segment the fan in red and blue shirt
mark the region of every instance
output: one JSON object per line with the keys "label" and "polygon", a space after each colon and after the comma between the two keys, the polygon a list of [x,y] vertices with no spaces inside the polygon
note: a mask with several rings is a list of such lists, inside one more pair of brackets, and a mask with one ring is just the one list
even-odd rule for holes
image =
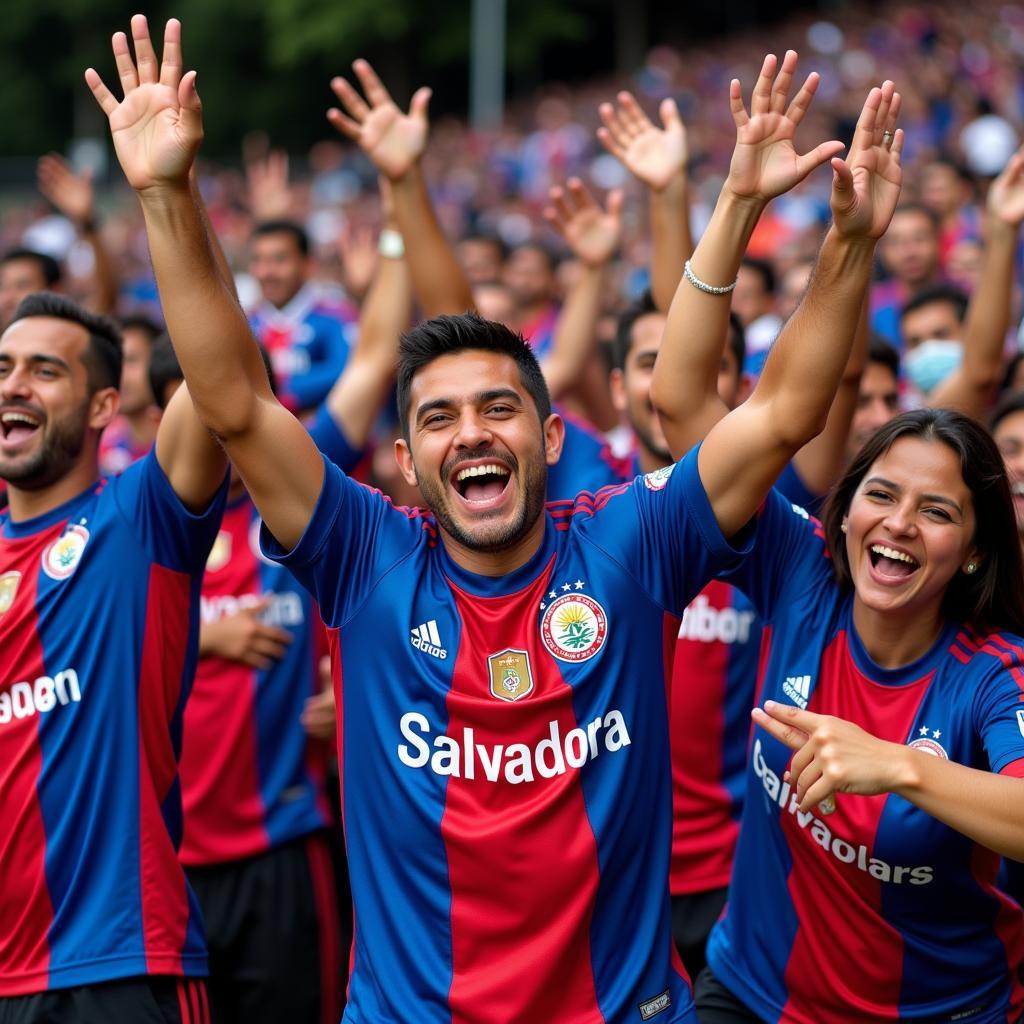
{"label": "fan in red and blue shirt", "polygon": [[257,338],[268,351],[281,391],[281,402],[295,413],[312,411],[324,400],[343,370],[353,343],[358,310],[340,296],[330,295],[324,285],[308,278],[309,242],[304,228],[290,221],[269,221],[257,226],[251,240],[251,271],[262,289],[262,301],[250,314],[250,324]]}
{"label": "fan in red and blue shirt", "polygon": [[[829,1024],[855,1019],[918,1021],[969,1019],[984,1024],[1019,1020],[1024,1007],[1024,917],[1019,906],[996,888],[999,854],[1022,857],[1018,818],[1024,796],[1024,639],[996,628],[1000,622],[1024,628],[1024,597],[1012,509],[996,446],[973,421],[941,410],[906,414],[882,429],[841,482],[826,528],[775,493],[760,512],[754,551],[729,577],[753,597],[766,622],[761,688],[772,715],[758,712],[747,768],[747,795],[726,915],[712,934],[707,957],[713,973],[699,982],[699,1005],[721,1007],[724,987],[741,1019]],[[950,609],[970,610],[975,626],[957,619]]]}
{"label": "fan in red and blue shirt", "polygon": [[175,854],[182,823],[177,768],[183,711],[195,666],[201,572],[223,510],[224,459],[198,420],[184,391],[168,410],[154,451],[116,478],[98,479],[97,451],[100,432],[116,411],[120,358],[116,328],[58,296],[39,294],[26,298],[0,342],[0,472],[7,480],[10,506],[0,517],[0,793],[4,810],[0,823],[0,1016],[13,1020],[94,1020],[78,1003],[84,1000],[106,1019],[136,1019],[157,1001],[183,1021],[208,1020],[205,992],[184,980],[206,975],[206,953],[197,908]]}

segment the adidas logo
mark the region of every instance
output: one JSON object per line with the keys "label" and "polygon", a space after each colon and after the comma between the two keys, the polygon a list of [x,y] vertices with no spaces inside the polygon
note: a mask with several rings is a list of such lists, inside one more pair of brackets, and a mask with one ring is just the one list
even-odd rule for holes
{"label": "adidas logo", "polygon": [[424,652],[442,660],[447,658],[447,650],[442,647],[436,620],[431,620],[412,629],[410,639],[413,646]]}
{"label": "adidas logo", "polygon": [[809,698],[811,679],[810,675],[801,675],[803,676],[787,677],[784,681],[782,689],[786,696],[802,709],[806,710]]}

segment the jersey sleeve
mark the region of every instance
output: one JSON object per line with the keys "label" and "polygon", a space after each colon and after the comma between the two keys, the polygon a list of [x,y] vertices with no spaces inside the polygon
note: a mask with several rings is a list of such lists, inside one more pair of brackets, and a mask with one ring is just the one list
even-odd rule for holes
{"label": "jersey sleeve", "polygon": [[323,402],[331,388],[343,371],[349,355],[349,348],[343,324],[332,317],[324,315],[318,318],[315,328],[315,338],[309,346],[311,365],[304,373],[291,375],[286,385],[296,408],[304,410],[312,408]]}
{"label": "jersey sleeve", "polygon": [[362,458],[363,452],[351,445],[327,407],[325,402],[318,407],[315,415],[308,426],[308,431],[322,454],[346,474],[350,474]]}
{"label": "jersey sleeve", "polygon": [[581,531],[637,581],[656,602],[669,612],[679,616],[703,586],[742,555],[751,541],[747,529],[731,542],[722,535],[697,470],[697,447],[678,462],[618,486],[606,488],[595,495],[579,495],[574,508],[575,513],[590,512],[592,517],[581,525]]}
{"label": "jersey sleeve", "polygon": [[975,728],[981,738],[992,772],[1021,776],[1024,759],[1024,639],[1006,634],[995,634],[987,638],[983,650],[995,656],[998,662],[980,681],[974,691],[974,706]]}
{"label": "jersey sleeve", "polygon": [[226,501],[228,482],[227,472],[219,490],[203,512],[194,514],[182,502],[174,490],[157,458],[155,448],[112,480],[110,484],[117,507],[135,533],[149,557],[156,563],[174,571],[193,573],[202,571],[220,525]]}
{"label": "jersey sleeve", "polygon": [[751,544],[743,557],[726,568],[721,577],[739,588],[752,602],[763,620],[770,623],[777,609],[782,609],[799,594],[820,586],[824,579],[832,577],[832,562],[828,555],[823,528],[803,507],[793,503],[777,490],[772,490],[757,515]]}
{"label": "jersey sleeve", "polygon": [[352,481],[325,457],[324,483],[312,516],[302,537],[290,552],[281,546],[263,523],[260,534],[261,549],[267,557],[286,566],[317,601],[325,624],[332,628],[343,625],[388,571],[424,543],[433,522],[412,511],[397,509],[377,491]]}

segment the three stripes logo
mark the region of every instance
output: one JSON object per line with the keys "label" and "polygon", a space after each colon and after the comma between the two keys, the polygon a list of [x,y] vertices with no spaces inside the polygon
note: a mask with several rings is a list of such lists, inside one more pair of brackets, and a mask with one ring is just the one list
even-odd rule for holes
{"label": "three stripes logo", "polygon": [[411,629],[410,643],[419,650],[436,658],[443,660],[447,658],[447,650],[442,647],[436,620],[431,620]]}
{"label": "three stripes logo", "polygon": [[782,687],[783,691],[799,708],[806,710],[809,699],[811,680],[810,675],[786,677]]}

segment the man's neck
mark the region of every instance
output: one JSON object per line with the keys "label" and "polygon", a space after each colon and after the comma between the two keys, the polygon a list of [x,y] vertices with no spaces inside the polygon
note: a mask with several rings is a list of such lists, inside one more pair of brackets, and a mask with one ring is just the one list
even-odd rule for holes
{"label": "man's neck", "polygon": [[59,507],[85,491],[99,479],[98,465],[94,456],[89,462],[80,463],[58,481],[46,487],[36,490],[27,490],[19,488],[15,483],[8,482],[7,488],[9,516],[13,522],[21,522],[39,517]]}
{"label": "man's neck", "polygon": [[527,563],[538,551],[543,541],[547,517],[542,513],[527,533],[511,546],[495,551],[483,551],[467,547],[442,529],[440,533],[442,542],[450,558],[461,568],[474,574],[495,578],[510,574]]}

